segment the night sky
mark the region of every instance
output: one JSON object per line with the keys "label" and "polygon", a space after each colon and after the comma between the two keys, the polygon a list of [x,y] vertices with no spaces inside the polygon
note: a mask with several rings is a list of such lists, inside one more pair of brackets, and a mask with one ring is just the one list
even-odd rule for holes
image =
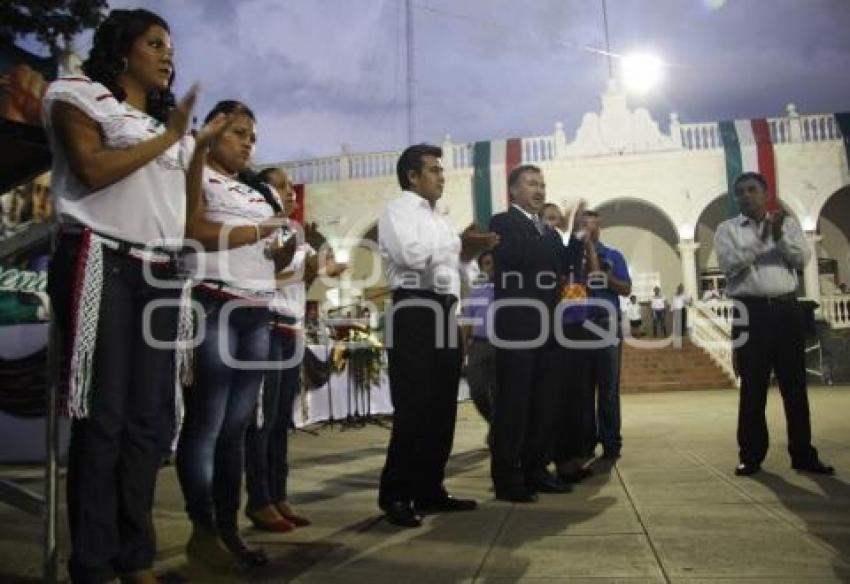
{"label": "night sky", "polygon": [[[337,154],[345,143],[355,152],[403,148],[407,140],[407,111],[404,0],[111,0],[111,7],[146,7],[169,21],[176,50],[177,94],[198,80],[203,90],[197,113],[200,119],[219,98],[243,99],[259,116],[258,163]],[[605,48],[600,2],[593,0],[414,0],[415,79],[415,141],[440,142],[447,131],[457,142],[551,133],[557,120],[565,123],[568,140],[572,140],[583,113],[596,110],[608,75],[606,57],[592,50]],[[664,83],[653,93],[630,103],[646,107],[665,128],[671,111],[678,112],[683,122],[782,115],[788,102],[796,103],[801,114],[850,110],[850,0],[608,0],[611,51],[619,56],[636,50],[653,51],[667,63]],[[87,54],[91,34],[78,39],[78,52]]]}

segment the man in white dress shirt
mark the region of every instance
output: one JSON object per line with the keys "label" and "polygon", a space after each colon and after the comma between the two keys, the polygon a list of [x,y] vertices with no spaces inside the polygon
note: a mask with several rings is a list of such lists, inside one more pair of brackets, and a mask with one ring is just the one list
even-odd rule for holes
{"label": "man in white dress shirt", "polygon": [[454,433],[461,359],[455,312],[462,274],[470,278],[477,272],[474,258],[499,242],[495,234],[481,232],[472,225],[459,236],[434,206],[443,193],[444,181],[441,148],[423,144],[409,147],[402,154],[397,165],[397,174],[402,193],[387,206],[378,221],[378,243],[385,265],[389,285],[393,292],[393,306],[387,313],[387,336],[390,388],[394,411],[392,432],[380,484],[379,505],[391,523],[406,527],[419,527],[422,513],[472,510],[477,507],[475,501],[450,497],[443,486],[445,466],[451,451]]}
{"label": "man in white dress shirt", "polygon": [[735,471],[738,476],[752,475],[759,471],[768,449],[769,440],[765,409],[771,370],[775,373],[783,400],[787,422],[788,447],[793,469],[831,475],[835,470],[819,460],[817,450],[812,446],[804,347],[806,320],[803,307],[797,300],[798,273],[810,259],[811,252],[798,222],[781,210],[767,212],[767,183],[760,174],[748,172],[737,177],[733,185],[741,214],[722,223],[716,232],[715,241],[719,266],[726,275],[728,296],[736,301],[736,309],[747,313],[748,324],[736,323],[733,327],[733,341],[743,334],[748,336],[734,351],[734,363],[741,380],[737,436],[740,462]]}

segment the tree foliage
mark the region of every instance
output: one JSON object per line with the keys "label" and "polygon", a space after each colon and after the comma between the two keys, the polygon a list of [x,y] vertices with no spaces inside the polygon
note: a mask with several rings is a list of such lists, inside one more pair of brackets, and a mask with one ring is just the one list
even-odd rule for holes
{"label": "tree foliage", "polygon": [[57,54],[61,47],[60,41],[66,42],[75,35],[83,30],[96,27],[103,19],[108,8],[107,0],[0,0],[0,38],[12,43],[18,37],[32,34],[39,41],[50,47],[52,53]]}

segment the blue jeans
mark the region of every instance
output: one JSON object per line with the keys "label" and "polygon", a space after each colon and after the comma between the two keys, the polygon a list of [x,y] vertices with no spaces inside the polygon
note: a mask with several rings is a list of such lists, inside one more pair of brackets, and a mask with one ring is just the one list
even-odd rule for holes
{"label": "blue jeans", "polygon": [[305,345],[296,336],[272,329],[269,352],[269,362],[291,361],[297,350],[301,351],[296,365],[286,369],[273,368],[265,373],[262,401],[263,423],[259,428],[255,418],[249,425],[246,436],[245,474],[248,498],[246,507],[250,512],[287,499],[288,455],[288,431],[292,422],[294,401],[300,386],[300,365]]}
{"label": "blue jeans", "polygon": [[657,336],[660,330],[665,337],[667,335],[666,326],[666,310],[652,310],[653,322],[653,336]]}
{"label": "blue jeans", "polygon": [[238,307],[225,319],[221,318],[221,311],[226,301],[209,297],[206,293],[198,293],[197,298],[205,308],[206,336],[196,351],[196,384],[185,391],[185,416],[176,457],[176,468],[186,503],[187,512],[192,522],[207,528],[217,527],[220,531],[236,530],[240,497],[245,431],[255,411],[258,392],[263,378],[263,369],[233,368],[225,364],[219,346],[222,338],[231,356],[243,361],[266,361],[269,351],[269,311],[264,307]]}
{"label": "blue jeans", "polygon": [[[597,393],[596,416],[596,427],[595,436],[591,436],[592,443],[591,452],[597,443],[601,443],[606,452],[618,453],[622,447],[621,424],[620,391],[620,369],[622,346],[622,339],[619,344],[589,351],[591,366],[591,382],[592,392],[594,387]],[[591,398],[590,404],[591,410],[594,404]]]}

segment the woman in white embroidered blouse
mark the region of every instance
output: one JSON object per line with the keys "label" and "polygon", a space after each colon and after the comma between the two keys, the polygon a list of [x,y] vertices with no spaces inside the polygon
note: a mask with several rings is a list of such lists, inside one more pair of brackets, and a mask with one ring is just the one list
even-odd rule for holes
{"label": "woman in white embroidered blouse", "polygon": [[283,221],[265,195],[239,180],[239,173],[245,171],[253,153],[256,138],[254,113],[237,101],[221,101],[208,114],[205,125],[228,115],[226,129],[211,143],[209,152],[199,153],[189,174],[190,218],[186,232],[208,251],[187,256],[186,264],[199,282],[192,294],[203,308],[199,330],[206,332],[195,351],[195,381],[185,392],[185,415],[177,451],[176,468],[193,528],[186,552],[189,560],[213,569],[228,570],[238,566],[257,566],[268,562],[262,550],[248,548],[239,535],[237,517],[240,500],[245,431],[256,406],[269,349],[269,302],[274,298],[276,273],[290,263],[295,250],[292,244],[277,245],[275,235]]}
{"label": "woman in white embroidered blouse", "polygon": [[[68,404],[72,422],[67,481],[71,551],[68,570],[73,581],[107,581],[117,573],[128,581],[151,581],[155,544],[150,516],[159,457],[158,438],[160,407],[164,400],[173,399],[173,350],[153,347],[142,332],[146,329],[159,341],[174,340],[177,326],[176,298],[180,287],[173,258],[185,235],[186,172],[192,152],[192,139],[186,134],[195,90],[175,106],[170,89],[174,77],[173,54],[168,24],[153,12],[138,10],[113,10],[96,31],[90,55],[83,65],[84,76],[61,78],[50,85],[44,98],[43,117],[53,154],[52,185],[61,232],[50,266],[49,289],[57,324],[65,340]],[[169,302],[150,313],[144,324],[145,306],[161,299]],[[198,138],[201,145],[211,136],[209,131]]]}

